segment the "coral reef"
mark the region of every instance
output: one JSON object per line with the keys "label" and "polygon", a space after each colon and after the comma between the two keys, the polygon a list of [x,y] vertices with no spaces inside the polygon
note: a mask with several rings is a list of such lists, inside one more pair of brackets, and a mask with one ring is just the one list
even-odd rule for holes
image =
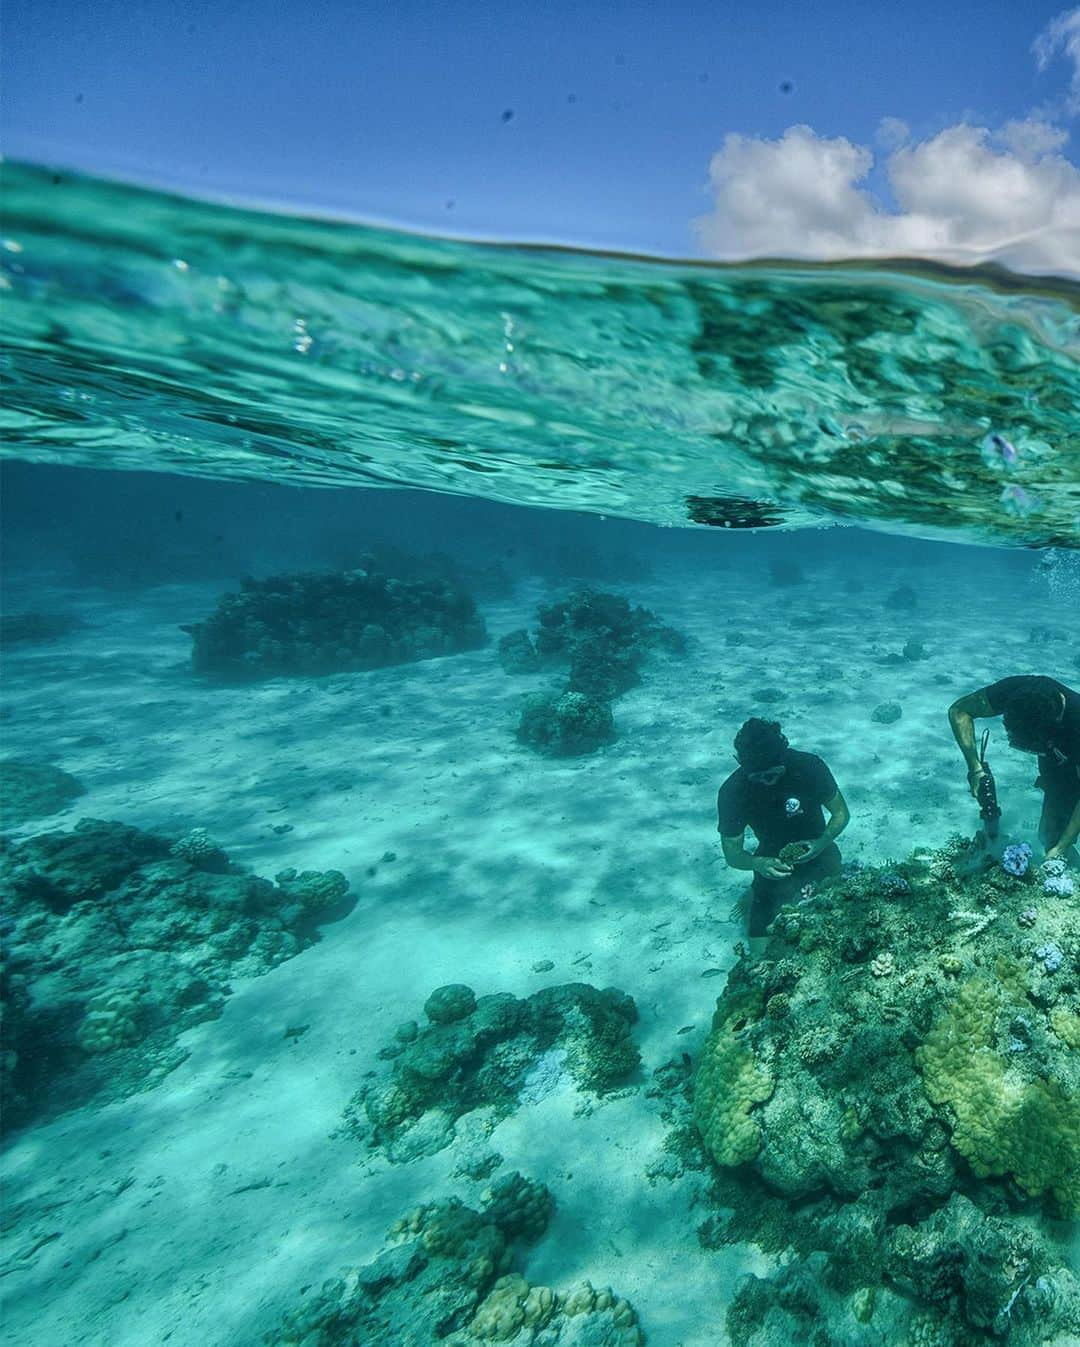
{"label": "coral reef", "polygon": [[650,650],[662,650],[672,654],[685,653],[685,638],[677,631],[661,622],[653,612],[641,606],[632,607],[625,596],[584,587],[564,599],[538,608],[539,627],[536,637],[536,648],[541,658],[556,658],[569,661],[571,669],[571,687],[575,686],[575,670],[577,679],[590,678],[589,665],[610,660],[612,685],[623,691],[637,682],[640,663]]}
{"label": "coral reef", "polygon": [[1014,843],[1006,846],[1003,850],[1001,862],[1002,868],[1005,872],[1015,877],[1023,877],[1028,871],[1033,853],[1030,845],[1026,843]]}
{"label": "coral reef", "polygon": [[[1080,902],[1070,894],[1036,912],[1029,904],[1041,881],[1035,873],[1010,874],[973,846],[955,840],[939,851],[882,870],[850,868],[807,903],[783,907],[769,930],[768,946],[754,957],[739,949],[683,1107],[713,1164],[713,1200],[736,1214],[707,1220],[701,1230],[706,1244],[747,1237],[790,1257],[771,1277],[748,1279],[729,1309],[728,1329],[737,1347],[799,1340],[827,1344],[975,1343],[1000,1337],[1031,1344],[1080,1331],[1080,1283],[1070,1274],[1060,1219],[1080,1215]],[[685,1165],[697,1163],[679,1113],[677,1089],[667,1102]]]}
{"label": "coral reef", "polygon": [[366,568],[340,573],[283,575],[262,580],[244,579],[240,592],[223,596],[213,614],[203,622],[184,627],[193,638],[192,664],[196,672],[231,678],[262,678],[283,675],[310,675],[366,670],[455,653],[483,646],[488,636],[471,596],[445,580],[402,580]]}
{"label": "coral reef", "polygon": [[197,827],[178,839],[170,848],[170,855],[186,860],[195,868],[207,870],[219,870],[228,865],[227,857],[217,841],[210,835],[206,829]]}
{"label": "coral reef", "polygon": [[902,708],[900,704],[894,701],[889,701],[875,706],[871,714],[871,720],[877,723],[887,724],[894,723],[902,718]]}
{"label": "coral reef", "polygon": [[516,735],[519,742],[551,756],[577,756],[589,753],[614,740],[616,735],[613,715],[608,701],[576,691],[567,691],[560,694],[533,693],[525,699]]}
{"label": "coral reef", "polygon": [[[346,1130],[400,1162],[437,1152],[453,1142],[455,1122],[464,1115],[485,1107],[504,1117],[524,1098],[537,1097],[553,1084],[552,1075],[568,1074],[580,1090],[601,1094],[616,1088],[636,1070],[640,1059],[630,1031],[638,1016],[632,998],[614,988],[601,991],[587,984],[574,983],[545,988],[522,1000],[506,992],[476,998],[470,989],[455,983],[435,990],[424,1006],[429,1022],[422,1030],[410,1021],[378,1055],[392,1064],[389,1074],[359,1090],[346,1109]],[[542,1087],[534,1072],[541,1063],[545,1078]]]}
{"label": "coral reef", "polygon": [[341,873],[282,871],[274,884],[232,864],[216,844],[198,831],[178,843],[116,823],[82,820],[72,832],[49,833],[0,847],[0,882],[9,899],[2,929],[5,950],[0,989],[4,1005],[3,1093],[8,1127],[75,1107],[92,1097],[116,1097],[153,1084],[185,1057],[175,1041],[183,1029],[220,1013],[233,977],[262,974],[313,942],[317,925],[344,913],[349,885]]}
{"label": "coral reef", "polygon": [[617,737],[610,702],[640,682],[640,670],[649,651],[660,650],[679,655],[686,650],[685,638],[643,606],[632,607],[624,596],[585,587],[555,603],[538,607],[539,625],[534,642],[525,628],[511,632],[499,642],[499,657],[506,672],[532,673],[555,664],[569,664],[568,680],[563,692],[535,693],[526,699],[517,732],[518,740],[542,752],[560,755],[576,755],[590,752]]}
{"label": "coral reef", "polygon": [[1075,881],[1068,871],[1066,863],[1063,859],[1055,858],[1044,862],[1039,871],[1042,893],[1057,897],[1071,897],[1075,891]]}
{"label": "coral reef", "polygon": [[510,632],[499,640],[497,647],[498,658],[504,671],[509,674],[531,674],[539,672],[542,667],[541,659],[526,629],[521,628]]}
{"label": "coral reef", "polygon": [[73,776],[50,764],[31,762],[15,759],[0,760],[0,828],[13,828],[35,819],[56,813],[65,808],[84,791],[84,786]]}
{"label": "coral reef", "polygon": [[545,1232],[555,1204],[547,1188],[514,1172],[497,1182],[483,1196],[479,1212],[454,1197],[415,1208],[391,1227],[387,1246],[369,1263],[329,1281],[299,1309],[286,1315],[280,1328],[264,1337],[270,1347],[426,1347],[439,1341],[450,1347],[477,1347],[481,1343],[502,1342],[525,1347],[641,1347],[646,1340],[631,1306],[608,1289],[595,1290],[587,1281],[561,1294],[545,1286],[531,1285],[514,1265],[521,1261],[522,1246],[535,1243]]}

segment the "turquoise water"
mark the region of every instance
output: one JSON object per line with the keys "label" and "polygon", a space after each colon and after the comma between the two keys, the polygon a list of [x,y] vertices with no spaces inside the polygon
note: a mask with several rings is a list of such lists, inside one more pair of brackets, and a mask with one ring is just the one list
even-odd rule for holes
{"label": "turquoise water", "polygon": [[16,164],[5,165],[6,452],[37,461],[176,471],[297,483],[419,486],[516,503],[588,510],[666,524],[766,525],[840,520],[967,541],[1073,546],[1080,537],[1080,326],[1077,285],[920,264],[702,266],[525,247],[475,245],[222,207]]}
{"label": "turquoise water", "polygon": [[[1067,699],[1080,684],[1080,392],[1076,285],[918,263],[708,265],[425,238],[199,202],[9,163],[2,242],[4,404],[0,747],[5,1238],[0,1260],[0,1312],[12,1347],[256,1347],[642,1347],[874,1347],[1075,1346],[1080,1336],[1080,877],[1060,812],[1051,837],[1035,761],[976,703],[1003,814],[987,838],[946,712],[1008,675],[1042,675]],[[717,789],[736,771],[735,734],[753,717],[828,766],[809,786],[791,758],[774,804],[810,838],[835,819],[840,869],[792,886],[764,937],[752,936],[748,877],[718,839]]]}

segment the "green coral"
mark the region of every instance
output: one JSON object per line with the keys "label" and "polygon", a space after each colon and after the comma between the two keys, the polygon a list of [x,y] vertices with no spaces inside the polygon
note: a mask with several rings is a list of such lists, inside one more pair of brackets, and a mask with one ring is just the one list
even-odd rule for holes
{"label": "green coral", "polygon": [[708,1150],[721,1166],[736,1166],[753,1159],[760,1149],[762,1140],[761,1128],[753,1113],[755,1106],[768,1100],[773,1094],[774,1078],[754,1058],[737,1036],[739,1023],[745,1018],[744,1006],[737,1003],[731,1014],[714,1027],[704,1047],[695,1087],[694,1117]]}
{"label": "green coral", "polygon": [[[946,1007],[916,1055],[927,1096],[935,1105],[947,1104],[955,1118],[951,1142],[979,1177],[1011,1175],[1029,1195],[1051,1192],[1067,1212],[1080,1212],[1080,1099],[1070,1094],[1059,1080],[1033,1077],[1002,1057],[994,1046],[997,1017],[1006,1003],[1006,995],[1019,989],[1012,978],[1005,983],[975,976],[962,984],[954,1000]],[[1003,960],[997,960],[997,972],[1003,971]]]}
{"label": "green coral", "polygon": [[1050,1016],[1050,1024],[1055,1034],[1072,1049],[1080,1051],[1080,1014],[1075,1008],[1062,1005],[1055,1007]]}

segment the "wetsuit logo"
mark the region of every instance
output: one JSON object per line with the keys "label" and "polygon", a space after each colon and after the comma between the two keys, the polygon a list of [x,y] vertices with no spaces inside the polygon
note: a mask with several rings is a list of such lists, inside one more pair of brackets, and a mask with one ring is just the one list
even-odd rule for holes
{"label": "wetsuit logo", "polygon": [[801,801],[794,797],[790,797],[785,802],[785,814],[790,818],[802,814],[803,810]]}

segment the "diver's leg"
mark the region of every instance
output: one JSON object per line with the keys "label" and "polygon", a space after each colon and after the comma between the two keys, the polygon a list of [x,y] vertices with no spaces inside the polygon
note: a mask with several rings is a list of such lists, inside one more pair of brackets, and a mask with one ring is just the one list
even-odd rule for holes
{"label": "diver's leg", "polygon": [[1055,782],[1051,781],[1043,785],[1044,796],[1039,827],[1039,838],[1045,849],[1053,846],[1061,835],[1071,811],[1067,806],[1067,801]]}
{"label": "diver's leg", "polygon": [[1056,838],[1060,833],[1055,831],[1054,824],[1058,812],[1054,807],[1049,793],[1044,790],[1044,795],[1038,832],[1039,839],[1045,848],[1051,846]]}
{"label": "diver's leg", "polygon": [[750,902],[748,916],[748,935],[751,941],[765,939],[767,928],[774,918],[779,909],[780,901],[777,891],[779,887],[776,881],[766,879],[756,874],[750,889]]}
{"label": "diver's leg", "polygon": [[799,887],[793,875],[774,880],[756,874],[751,889],[748,925],[748,934],[751,939],[764,939],[768,928],[785,902],[790,902],[797,896]]}
{"label": "diver's leg", "polygon": [[[1080,794],[1071,783],[1064,787],[1061,783],[1051,781],[1044,786],[1044,799],[1039,828],[1039,838],[1046,850],[1057,843],[1065,829],[1080,798]],[[1080,862],[1077,849],[1074,845],[1066,850],[1065,859],[1074,865]]]}

